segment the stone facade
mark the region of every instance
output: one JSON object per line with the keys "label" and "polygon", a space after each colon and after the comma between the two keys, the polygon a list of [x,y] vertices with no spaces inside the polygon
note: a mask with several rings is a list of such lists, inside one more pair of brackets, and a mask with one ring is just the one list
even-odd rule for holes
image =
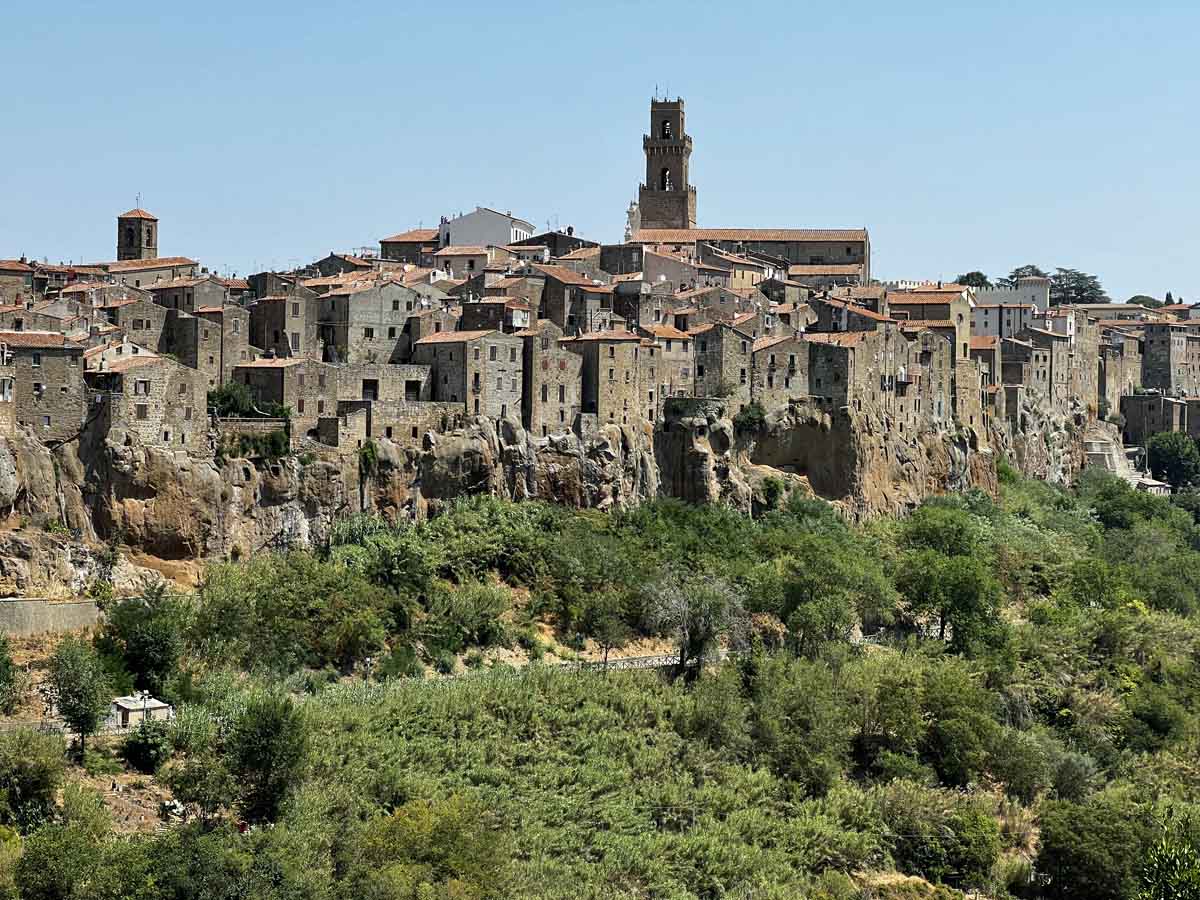
{"label": "stone facade", "polygon": [[428,365],[396,364],[371,364],[364,363],[337,366],[337,401],[370,401],[395,404],[408,402],[429,401],[433,400],[432,370]]}
{"label": "stone facade", "polygon": [[403,331],[413,312],[421,308],[420,298],[412,289],[390,280],[379,284],[347,287],[330,291],[320,301],[321,334],[329,353],[339,362],[354,363],[406,362],[405,350],[407,346]]}
{"label": "stone facade", "polygon": [[44,442],[62,442],[78,436],[85,417],[87,399],[83,376],[83,346],[69,341],[60,333],[23,331],[19,332],[0,332],[0,347],[6,347],[12,359],[11,371],[14,382],[16,424],[21,427],[28,427],[34,435]]}
{"label": "stone facade", "polygon": [[693,139],[685,133],[685,112],[683,99],[671,101],[654,99],[651,104],[650,117],[650,133],[643,136],[643,149],[646,161],[646,174],[644,183],[639,188],[638,205],[642,228],[694,228],[696,224],[696,189],[690,185],[688,171]]}
{"label": "stone facade", "polygon": [[151,293],[155,302],[167,308],[191,314],[201,308],[222,307],[229,299],[229,290],[225,283],[214,276],[203,276],[196,278],[186,277],[149,284],[148,289]]}
{"label": "stone facade", "polygon": [[468,414],[488,416],[494,418],[517,417],[521,410],[523,375],[523,338],[493,331],[476,331],[440,332],[418,340],[414,346],[414,362],[432,367],[434,385],[433,390],[434,399],[441,402],[464,403]]}
{"label": "stone facade", "polygon": [[332,414],[337,410],[338,376],[336,367],[316,361],[299,358],[265,358],[235,366],[234,379],[249,388],[256,401],[279,404],[291,409],[293,438],[311,433],[315,437],[319,417]]}
{"label": "stone facade", "polygon": [[594,415],[599,426],[608,424],[633,425],[646,421],[646,406],[642,389],[641,366],[642,338],[630,332],[616,331],[612,332],[595,332],[564,340],[560,342],[582,357],[582,380],[581,405],[583,415]]}
{"label": "stone facade", "polygon": [[751,402],[752,336],[726,323],[712,323],[689,330],[694,340],[694,392],[696,397],[719,397],[725,399],[732,413],[736,413]]}
{"label": "stone facade", "polygon": [[523,372],[522,419],[524,428],[535,436],[563,433],[575,429],[582,409],[582,356],[560,344],[564,336],[563,330],[549,320],[540,320],[532,327],[516,334],[523,340]]}
{"label": "stone facade", "polygon": [[789,400],[807,397],[809,392],[809,355],[810,345],[794,334],[761,338],[753,344],[751,392],[752,399],[768,410],[788,404]]}
{"label": "stone facade", "polygon": [[88,371],[85,376],[89,398],[89,427],[96,434],[121,445],[137,444],[168,449],[198,452],[209,449],[206,393],[208,388],[205,374],[166,358],[148,353],[107,362],[101,368]]}

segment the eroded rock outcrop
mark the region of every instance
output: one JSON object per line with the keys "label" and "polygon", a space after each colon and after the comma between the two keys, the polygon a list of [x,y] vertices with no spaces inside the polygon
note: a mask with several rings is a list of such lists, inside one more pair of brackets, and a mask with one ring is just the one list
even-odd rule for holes
{"label": "eroded rock outcrop", "polygon": [[336,519],[365,508],[395,518],[425,518],[458,496],[485,493],[517,500],[538,498],[578,507],[604,509],[632,505],[656,496],[726,503],[749,513],[770,504],[782,490],[801,489],[835,503],[854,519],[902,513],[932,494],[978,487],[990,492],[997,488],[996,461],[1002,454],[1030,476],[1066,484],[1085,462],[1084,434],[1119,440],[1108,425],[1049,415],[1037,408],[1021,410],[1027,430],[1012,436],[1004,423],[994,423],[984,435],[965,428],[902,433],[879,413],[799,403],[771,411],[739,432],[720,401],[694,400],[678,403],[658,428],[606,425],[584,439],[572,434],[535,438],[513,421],[476,418],[450,432],[428,432],[416,449],[378,440],[369,454],[316,448],[278,461],[197,458],[186,453],[136,446],[66,444],[51,451],[28,434],[0,441],[0,511],[8,517],[0,536],[0,588],[13,593],[31,584],[56,581],[76,588],[95,575],[94,549],[109,541],[159,560],[238,558],[269,548],[320,545]]}

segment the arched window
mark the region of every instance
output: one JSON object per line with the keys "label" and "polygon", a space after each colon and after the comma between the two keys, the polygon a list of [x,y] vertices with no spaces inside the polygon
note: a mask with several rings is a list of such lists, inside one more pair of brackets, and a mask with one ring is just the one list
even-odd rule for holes
{"label": "arched window", "polygon": [[153,243],[153,226],[148,225],[146,229],[146,240],[147,244],[152,245]]}
{"label": "arched window", "polygon": [[661,130],[661,137],[664,139],[669,139],[673,138],[672,128],[669,120],[663,120]]}
{"label": "arched window", "polygon": [[136,230],[131,226],[127,226],[125,230],[125,239],[126,243],[131,245],[136,244]]}
{"label": "arched window", "polygon": [[660,186],[661,190],[668,191],[673,190],[673,184],[669,167],[661,169]]}

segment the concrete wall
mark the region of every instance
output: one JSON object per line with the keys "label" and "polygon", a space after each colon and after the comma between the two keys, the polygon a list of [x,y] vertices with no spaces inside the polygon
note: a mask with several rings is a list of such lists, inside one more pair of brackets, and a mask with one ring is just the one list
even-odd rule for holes
{"label": "concrete wall", "polygon": [[80,630],[94,626],[100,621],[100,614],[96,603],[91,601],[58,602],[36,599],[0,599],[0,632],[15,637],[25,637],[46,633],[61,633]]}

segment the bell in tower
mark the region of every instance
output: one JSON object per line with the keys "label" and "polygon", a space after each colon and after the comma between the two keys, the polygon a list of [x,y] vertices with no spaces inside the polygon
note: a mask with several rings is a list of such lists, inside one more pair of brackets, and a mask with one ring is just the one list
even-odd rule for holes
{"label": "bell in tower", "polygon": [[684,101],[680,98],[673,101],[652,99],[650,130],[642,139],[646,161],[646,178],[640,187],[638,205],[641,215],[641,229],[694,229],[696,225],[696,192],[689,182],[688,171],[693,139],[686,133]]}

